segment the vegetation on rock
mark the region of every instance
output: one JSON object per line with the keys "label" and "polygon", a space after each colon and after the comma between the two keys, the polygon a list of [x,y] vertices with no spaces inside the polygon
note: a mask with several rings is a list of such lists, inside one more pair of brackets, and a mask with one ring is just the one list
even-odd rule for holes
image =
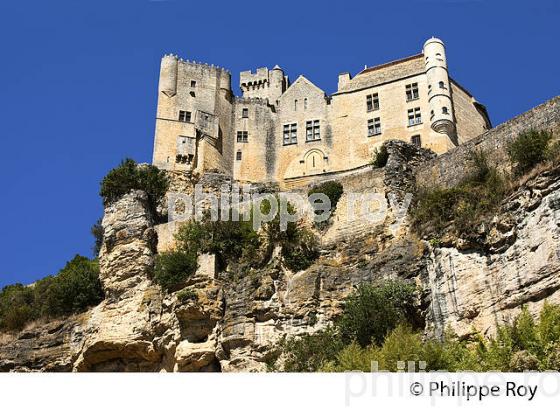
{"label": "vegetation on rock", "polygon": [[127,158],[120,165],[109,172],[103,179],[101,183],[100,195],[103,199],[104,205],[107,206],[113,203],[132,190],[141,190],[147,193],[150,209],[155,215],[157,207],[161,204],[169,186],[169,182],[165,172],[152,165],[138,165],[134,160]]}
{"label": "vegetation on rock", "polygon": [[37,319],[58,317],[80,312],[99,303],[103,298],[103,293],[99,277],[99,268],[96,260],[90,260],[85,257],[77,255],[56,275],[44,278],[29,286],[17,284],[4,287],[0,293],[0,330],[18,330],[22,328],[29,322]]}
{"label": "vegetation on rock", "polygon": [[522,175],[550,157],[550,143],[552,139],[552,133],[545,130],[540,131],[532,129],[521,134],[508,145],[508,154],[514,166],[514,172],[518,175]]}
{"label": "vegetation on rock", "polygon": [[371,163],[372,166],[376,168],[384,168],[387,163],[389,156],[388,150],[387,149],[385,145],[384,144],[378,149],[377,147],[374,151],[373,156]]}
{"label": "vegetation on rock", "polygon": [[[337,181],[328,181],[314,187],[308,191],[308,196],[315,194],[323,194],[327,196],[330,201],[331,216],[335,209],[343,193],[343,187],[341,183]],[[316,222],[315,225],[317,228],[322,230],[328,227],[330,219],[325,221],[320,222]],[[321,215],[318,210],[316,212],[317,215]]]}

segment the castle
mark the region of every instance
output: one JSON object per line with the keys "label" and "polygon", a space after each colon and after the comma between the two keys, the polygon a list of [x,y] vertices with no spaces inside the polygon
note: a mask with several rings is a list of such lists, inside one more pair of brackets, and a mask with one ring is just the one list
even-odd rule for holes
{"label": "castle", "polygon": [[240,72],[241,97],[235,97],[231,87],[231,74],[226,70],[216,66],[182,60],[174,55],[165,55],[161,61],[153,161],[160,169],[203,172],[213,171],[223,173],[238,181],[283,183],[313,176],[334,174],[363,167],[370,163],[375,150],[386,140],[394,139],[403,140],[432,150],[438,154],[479,135],[491,127],[486,109],[464,88],[449,76],[444,43],[435,37],[426,41],[420,54],[365,69],[352,77],[348,72],[339,74],[337,91],[329,96],[301,74],[292,84],[280,66]]}

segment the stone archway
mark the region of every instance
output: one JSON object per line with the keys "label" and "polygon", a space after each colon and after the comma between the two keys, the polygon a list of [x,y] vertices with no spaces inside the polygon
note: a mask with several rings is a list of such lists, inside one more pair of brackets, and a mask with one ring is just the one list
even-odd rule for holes
{"label": "stone archway", "polygon": [[312,149],[304,155],[304,171],[305,175],[310,175],[324,172],[326,164],[325,155],[321,150],[317,149]]}

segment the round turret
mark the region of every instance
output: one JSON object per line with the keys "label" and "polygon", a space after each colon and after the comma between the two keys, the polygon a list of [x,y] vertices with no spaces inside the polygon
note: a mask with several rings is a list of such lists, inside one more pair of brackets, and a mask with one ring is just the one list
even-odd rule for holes
{"label": "round turret", "polygon": [[425,42],[423,52],[425,59],[425,66],[428,85],[428,95],[430,111],[430,121],[432,129],[437,132],[446,134],[451,137],[455,131],[455,125],[454,121],[453,110],[444,44],[442,40],[434,37]]}
{"label": "round turret", "polygon": [[159,91],[165,93],[169,98],[175,95],[177,91],[177,79],[178,61],[178,57],[174,55],[170,54],[166,55],[162,58],[160,72]]}

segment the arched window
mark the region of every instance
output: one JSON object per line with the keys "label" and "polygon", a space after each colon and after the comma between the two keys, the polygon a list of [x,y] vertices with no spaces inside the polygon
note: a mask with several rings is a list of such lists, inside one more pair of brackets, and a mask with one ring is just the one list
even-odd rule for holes
{"label": "arched window", "polygon": [[298,100],[296,98],[294,101],[294,111],[297,111]]}
{"label": "arched window", "polygon": [[442,113],[444,114],[448,114],[448,109],[447,107],[443,107],[442,109]]}
{"label": "arched window", "polygon": [[304,110],[305,110],[307,109],[307,105],[308,99],[306,98],[304,98]]}
{"label": "arched window", "polygon": [[439,84],[439,88],[441,89],[445,89],[445,83],[442,81],[440,81]]}

